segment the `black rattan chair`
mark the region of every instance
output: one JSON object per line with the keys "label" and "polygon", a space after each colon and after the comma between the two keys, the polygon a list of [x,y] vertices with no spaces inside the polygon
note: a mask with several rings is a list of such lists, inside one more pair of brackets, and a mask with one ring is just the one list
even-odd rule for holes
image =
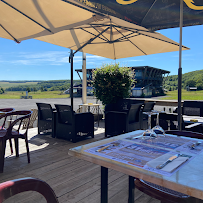
{"label": "black rattan chair", "polygon": [[[136,104],[130,104],[130,107],[128,108],[123,109],[120,111],[106,111],[106,108],[105,111],[105,137],[118,135],[136,130],[141,129],[141,119],[140,121],[141,115],[141,108],[143,104],[144,103],[138,103]],[[126,108],[128,106],[127,104]]]}
{"label": "black rattan chair", "polygon": [[79,113],[75,113],[69,105],[63,105],[55,104],[56,109],[57,111],[55,123],[55,132],[56,138],[61,138],[69,140],[76,142],[77,140],[83,136],[87,137],[88,136],[92,136],[90,137],[94,138],[94,117],[92,113],[91,112]]}
{"label": "black rattan chair", "polygon": [[52,137],[55,137],[54,126],[55,121],[55,116],[54,111],[51,106],[50,104],[44,103],[36,103],[38,108],[38,134],[42,133],[41,132],[45,133],[50,132],[52,133]]}
{"label": "black rattan chair", "polygon": [[[178,114],[174,113],[160,113],[159,116],[159,125],[165,130],[178,130]],[[203,131],[203,127],[201,123],[197,123],[193,124],[185,123],[182,119],[182,129],[186,131],[190,131],[202,133]]]}

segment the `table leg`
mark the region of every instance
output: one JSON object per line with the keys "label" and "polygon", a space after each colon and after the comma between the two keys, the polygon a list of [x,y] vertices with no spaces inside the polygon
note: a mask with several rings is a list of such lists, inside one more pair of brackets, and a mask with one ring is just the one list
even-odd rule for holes
{"label": "table leg", "polygon": [[134,181],[134,177],[130,176],[129,177],[129,190],[128,203],[134,203],[134,192],[135,186]]}
{"label": "table leg", "polygon": [[108,168],[101,166],[101,203],[108,203]]}

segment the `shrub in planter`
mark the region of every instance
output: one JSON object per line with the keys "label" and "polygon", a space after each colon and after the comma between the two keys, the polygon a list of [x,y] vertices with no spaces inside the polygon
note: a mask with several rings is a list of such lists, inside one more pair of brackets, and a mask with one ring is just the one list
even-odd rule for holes
{"label": "shrub in planter", "polygon": [[130,91],[129,91],[134,81],[134,75],[132,69],[127,67],[119,67],[119,64],[106,64],[101,67],[102,68],[97,68],[97,69],[93,71],[93,79],[94,93],[95,97],[101,101],[102,101],[103,105],[116,103],[118,100],[129,97],[130,95]]}

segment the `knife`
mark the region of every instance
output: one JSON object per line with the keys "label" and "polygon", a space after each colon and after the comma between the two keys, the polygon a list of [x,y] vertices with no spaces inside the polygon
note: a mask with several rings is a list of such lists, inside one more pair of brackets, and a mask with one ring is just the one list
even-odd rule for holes
{"label": "knife", "polygon": [[175,154],[177,155],[172,156],[166,161],[164,163],[157,166],[156,167],[157,169],[161,169],[169,163],[171,162],[180,156],[180,154]]}
{"label": "knife", "polygon": [[104,150],[111,146],[113,144],[108,145],[106,146],[96,150],[96,152],[99,152]]}

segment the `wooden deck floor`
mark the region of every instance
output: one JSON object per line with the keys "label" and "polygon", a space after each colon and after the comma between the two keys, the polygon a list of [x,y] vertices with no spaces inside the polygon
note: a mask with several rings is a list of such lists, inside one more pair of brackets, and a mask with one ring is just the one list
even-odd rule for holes
{"label": "wooden deck floor", "polygon": [[[41,179],[47,182],[52,187],[56,194],[60,203],[100,203],[100,166],[76,158],[68,155],[68,150],[71,148],[99,140],[104,138],[104,133],[103,122],[100,123],[100,128],[95,127],[95,139],[89,139],[74,143],[64,140],[52,138],[50,135],[37,135],[37,128],[29,129],[29,143],[31,159],[31,164],[27,163],[26,151],[24,142],[20,142],[20,157],[18,158],[10,155],[10,148],[7,146],[4,173],[0,173],[0,182],[25,177],[33,177]],[[109,170],[109,203],[127,203],[128,191],[128,176],[119,172],[113,170]],[[37,203],[46,202],[43,198],[35,192],[26,192],[15,196],[5,201],[7,203]],[[159,203],[160,201],[156,200],[137,190],[135,190],[135,203]]]}

